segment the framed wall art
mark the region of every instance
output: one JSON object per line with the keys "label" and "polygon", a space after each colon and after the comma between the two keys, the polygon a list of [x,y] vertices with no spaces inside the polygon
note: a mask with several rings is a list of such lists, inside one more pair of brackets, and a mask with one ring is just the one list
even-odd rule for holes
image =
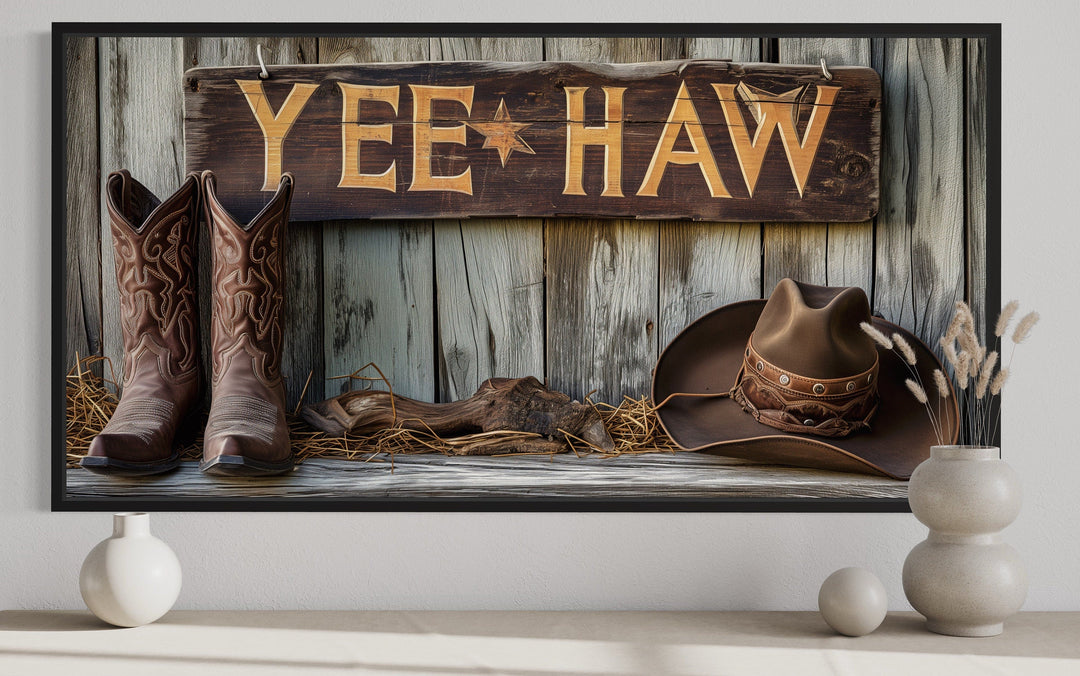
{"label": "framed wall art", "polygon": [[[999,303],[1000,25],[454,25],[54,24],[53,508],[60,510],[906,510],[907,479],[935,442],[953,443],[964,423],[954,390],[925,406],[907,391],[905,379],[932,384],[934,369],[949,370],[939,342],[960,300],[984,337]],[[898,342],[893,350],[879,349],[862,324]]]}

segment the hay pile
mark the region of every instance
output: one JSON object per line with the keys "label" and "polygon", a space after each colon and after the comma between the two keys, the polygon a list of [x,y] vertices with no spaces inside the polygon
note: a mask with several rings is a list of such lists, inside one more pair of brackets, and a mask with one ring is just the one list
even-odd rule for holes
{"label": "hay pile", "polygon": [[[333,458],[363,461],[376,461],[399,454],[436,453],[459,456],[461,448],[482,438],[518,439],[537,435],[513,431],[481,433],[452,438],[443,438],[434,433],[394,428],[379,431],[371,435],[341,438],[330,437],[310,426],[297,415],[303,399],[301,394],[301,400],[287,417],[293,449],[298,462],[311,458]],[[105,426],[117,406],[117,387],[111,364],[103,357],[92,356],[80,359],[67,375],[66,392],[67,429],[66,456],[68,467],[74,467],[86,453],[92,440]],[[651,401],[645,396],[638,399],[627,397],[618,405],[588,402],[596,408],[615,444],[613,452],[605,453],[582,440],[570,439],[568,450],[578,454],[601,453],[605,457],[661,451],[672,452],[679,450],[661,428]],[[199,437],[179,440],[184,460],[198,460],[201,456],[201,431]],[[110,376],[97,375],[99,371]]]}

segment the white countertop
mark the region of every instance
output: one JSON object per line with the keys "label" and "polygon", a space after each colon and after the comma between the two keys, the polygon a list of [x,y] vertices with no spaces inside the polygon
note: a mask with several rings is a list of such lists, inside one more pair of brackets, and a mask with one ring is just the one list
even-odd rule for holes
{"label": "white countertop", "polygon": [[344,674],[445,675],[508,674],[516,676],[594,675],[605,676],[677,674],[852,675],[904,674],[962,676],[969,674],[1036,674],[1040,676],[1080,675],[1080,613],[1023,613],[1007,621],[1004,635],[969,640],[927,633],[919,616],[913,613],[892,613],[874,634],[856,639],[833,633],[816,612],[751,612],[317,611],[173,611],[153,625],[131,629],[111,628],[82,611],[1,611],[0,616],[0,675],[25,676],[37,674],[138,676],[264,674]]}

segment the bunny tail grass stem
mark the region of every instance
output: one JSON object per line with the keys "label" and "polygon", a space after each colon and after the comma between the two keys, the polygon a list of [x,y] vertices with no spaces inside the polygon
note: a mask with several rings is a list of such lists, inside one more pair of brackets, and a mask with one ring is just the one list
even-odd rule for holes
{"label": "bunny tail grass stem", "polygon": [[885,334],[867,322],[861,322],[859,327],[879,345],[886,350],[891,350],[894,348],[893,343]]}
{"label": "bunny tail grass stem", "polygon": [[995,325],[994,335],[1000,339],[1007,331],[1009,324],[1019,307],[1018,300],[1012,300],[1003,307]]}

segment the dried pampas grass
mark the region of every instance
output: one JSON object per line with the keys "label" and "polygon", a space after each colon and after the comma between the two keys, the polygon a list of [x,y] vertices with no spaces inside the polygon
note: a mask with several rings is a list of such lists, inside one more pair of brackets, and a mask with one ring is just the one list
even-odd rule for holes
{"label": "dried pampas grass", "polygon": [[906,379],[905,384],[909,390],[919,403],[926,404],[928,403],[929,399],[923,387],[913,380],[911,379]]}
{"label": "dried pampas grass", "polygon": [[935,369],[933,375],[936,387],[940,398],[944,399],[948,399],[950,395],[950,389],[947,378],[941,369]]}
{"label": "dried pampas grass", "polygon": [[[988,445],[992,444],[1000,414],[1000,403],[994,398],[1000,395],[1008,378],[1016,345],[1025,341],[1039,320],[1038,312],[1030,312],[1017,322],[1011,336],[1013,347],[1007,363],[1001,351],[1002,336],[1008,335],[1010,326],[1019,309],[1019,303],[1013,299],[1001,309],[994,327],[993,345],[985,345],[980,342],[971,308],[964,302],[956,302],[953,316],[943,336],[938,343],[957,387],[956,398],[962,415],[960,443]],[[939,393],[947,392],[949,373],[937,371],[933,374]],[[923,400],[913,392],[918,400]]]}
{"label": "dried pampas grass", "polygon": [[1038,312],[1033,311],[1024,316],[1018,323],[1012,335],[1012,342],[1015,344],[1023,343],[1028,337],[1032,329],[1039,320],[1040,316]]}
{"label": "dried pampas grass", "polygon": [[896,348],[908,365],[914,366],[917,362],[916,354],[911,346],[905,338],[900,333],[892,333],[892,340]]}
{"label": "dried pampas grass", "polygon": [[1008,326],[1019,307],[1018,300],[1012,300],[1003,307],[995,325],[994,335],[999,338],[1007,332]]}
{"label": "dried pampas grass", "polygon": [[867,322],[861,322],[860,327],[862,331],[872,338],[880,346],[887,350],[892,350],[894,346],[890,338],[871,324]]}
{"label": "dried pampas grass", "polygon": [[995,376],[990,385],[990,391],[991,395],[995,396],[999,395],[1004,385],[1008,378],[1009,372],[1008,368],[1004,368]]}
{"label": "dried pampas grass", "polygon": [[982,365],[975,390],[976,398],[981,400],[985,395],[991,378],[998,359],[998,351],[991,351]]}

